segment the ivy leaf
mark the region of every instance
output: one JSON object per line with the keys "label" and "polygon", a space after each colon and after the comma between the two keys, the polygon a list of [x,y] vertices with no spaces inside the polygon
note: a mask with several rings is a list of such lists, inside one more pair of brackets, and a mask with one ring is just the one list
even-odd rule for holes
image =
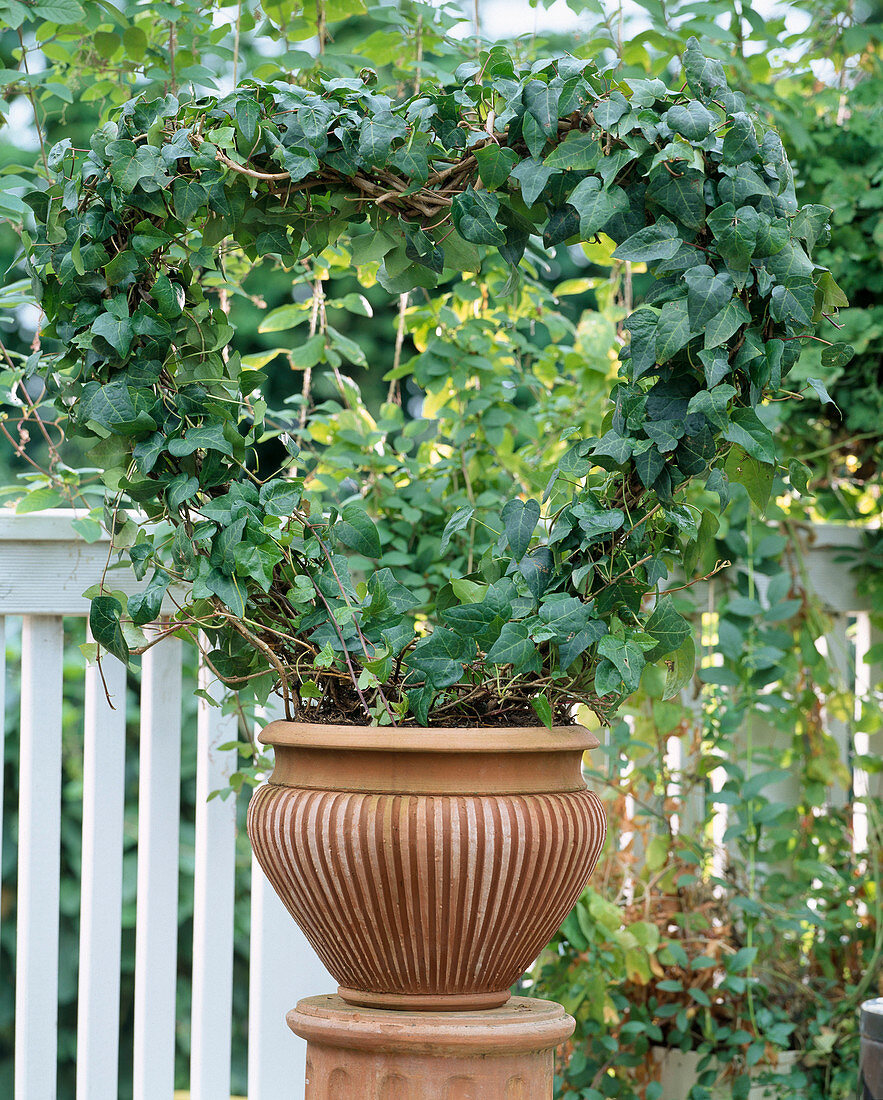
{"label": "ivy leaf", "polygon": [[633,440],[623,436],[614,429],[609,429],[592,450],[593,457],[602,456],[610,457],[618,465],[623,465],[631,458],[634,444]]}
{"label": "ivy leaf", "polygon": [[531,704],[540,720],[547,728],[551,730],[553,726],[553,713],[551,705],[545,694],[531,698]]}
{"label": "ivy leaf", "polygon": [[259,497],[260,503],[268,515],[283,517],[290,517],[299,506],[302,494],[300,483],[278,479],[274,479],[261,485]]}
{"label": "ivy leaf", "polygon": [[751,499],[761,512],[765,509],[771,492],[774,476],[774,467],[753,458],[740,447],[734,447],[728,456],[724,472],[729,481],[743,485]]}
{"label": "ivy leaf", "polygon": [[416,184],[424,184],[428,178],[429,166],[430,142],[428,137],[423,134],[414,134],[407,143],[394,151],[389,162],[398,168]]}
{"label": "ivy leaf", "polygon": [[477,162],[479,175],[485,188],[489,190],[494,190],[506,183],[514,166],[518,161],[518,154],[512,149],[492,142],[483,148],[475,151],[475,157]]}
{"label": "ivy leaf", "polygon": [[127,317],[121,318],[109,313],[101,313],[91,325],[91,332],[105,339],[122,358],[128,355],[134,335],[133,325],[131,319]]}
{"label": "ivy leaf", "polygon": [[695,643],[692,636],[687,636],[679,648],[668,661],[668,670],[664,692],[664,699],[670,699],[679,694],[692,678],[695,670]]}
{"label": "ivy leaf", "polygon": [[613,683],[621,684],[627,693],[637,689],[646,660],[643,650],[634,643],[622,640],[606,634],[598,643],[598,654],[609,662],[616,670],[618,677],[615,681],[610,676],[603,685],[608,690],[602,692],[596,683],[596,691],[600,694],[606,694],[611,690],[615,690],[619,693],[619,688],[613,688]]}
{"label": "ivy leaf", "polygon": [[792,235],[806,242],[807,250],[810,254],[814,251],[816,244],[827,239],[829,222],[833,212],[830,207],[816,204],[808,204],[800,209],[792,221],[791,228]]}
{"label": "ivy leaf", "polygon": [[561,90],[536,78],[526,84],[523,91],[523,99],[528,112],[537,122],[545,135],[549,137],[557,134],[558,126],[558,103]]}
{"label": "ivy leaf", "polygon": [[728,87],[722,65],[719,61],[706,58],[703,54],[699,43],[696,37],[692,36],[688,39],[683,56],[684,75],[690,88],[696,95],[700,95],[707,99],[713,99],[719,89]]}
{"label": "ivy leaf", "polygon": [[721,311],[709,320],[706,325],[704,342],[706,350],[711,350],[723,344],[732,337],[741,325],[749,323],[751,319],[751,315],[741,300],[737,298],[732,298]]}
{"label": "ivy leaf", "polygon": [[538,656],[536,648],[529,635],[526,625],[519,622],[506,622],[499,637],[486,655],[486,663],[498,665],[512,665],[514,672],[524,671]]}
{"label": "ivy leaf", "polygon": [[236,122],[246,142],[252,145],[257,134],[260,117],[260,107],[252,89],[241,93],[235,105],[235,114]]}
{"label": "ivy leaf", "polygon": [[673,175],[662,165],[654,174],[647,192],[647,199],[660,207],[689,229],[699,229],[704,225],[706,216],[706,205],[704,197],[705,174],[694,168],[679,167],[677,174]]}
{"label": "ivy leaf", "polygon": [[539,615],[541,619],[554,633],[555,638],[563,640],[572,634],[584,629],[591,620],[591,610],[583,601],[573,597],[551,599],[539,607]]}
{"label": "ivy leaf", "polygon": [[689,342],[691,331],[687,299],[679,299],[665,303],[658,320],[656,338],[656,361],[661,364],[669,360]]}
{"label": "ivy leaf", "polygon": [[245,597],[235,576],[228,576],[218,569],[211,568],[202,579],[206,589],[220,599],[230,611],[240,619],[245,615]]}
{"label": "ivy leaf", "polygon": [[808,377],[807,382],[815,392],[819,399],[824,404],[831,404],[836,406],[829,394],[825,385],[821,379],[812,377]]}
{"label": "ivy leaf", "polygon": [[644,631],[656,640],[656,646],[644,655],[647,661],[654,663],[664,656],[679,649],[686,638],[692,634],[689,622],[675,610],[669,599],[663,599],[658,602],[656,607],[644,626]]}
{"label": "ivy leaf", "polygon": [[720,312],[730,299],[735,289],[733,279],[726,273],[715,274],[710,266],[702,264],[685,273],[684,278],[688,288],[687,301],[691,328],[698,333],[710,319]]}
{"label": "ivy leaf", "polygon": [[652,444],[641,452],[635,455],[634,462],[635,469],[643,485],[648,488],[653,485],[665,466],[665,460],[655,445]]}
{"label": "ivy leaf", "polygon": [[92,599],[90,609],[90,628],[92,635],[97,643],[126,664],[129,660],[129,648],[124,638],[121,625],[122,606],[118,599],[111,596],[97,596]]}
{"label": "ivy leaf", "polygon": [[724,138],[722,156],[723,163],[729,165],[739,165],[753,158],[759,153],[760,149],[756,136],[753,121],[746,113],[740,112],[734,115],[729,128]]}
{"label": "ivy leaf", "polygon": [[539,600],[552,580],[554,564],[554,556],[552,550],[547,546],[540,546],[525,555],[519,563],[519,570],[535,600]]}
{"label": "ivy leaf", "polygon": [[637,380],[656,366],[656,349],[657,327],[659,315],[658,311],[652,307],[644,306],[632,313],[625,321],[623,327],[630,333],[629,354],[628,362],[630,366],[629,374],[632,380]]}
{"label": "ivy leaf", "polygon": [[721,512],[725,509],[730,500],[729,480],[726,474],[723,470],[715,468],[710,471],[705,483],[705,488],[710,492],[715,492],[719,498]]}
{"label": "ivy leaf", "polygon": [[774,320],[781,322],[791,322],[801,326],[811,325],[815,296],[815,287],[811,279],[790,279],[787,285],[779,285],[772,288],[770,303],[770,312]]}
{"label": "ivy leaf", "polygon": [[341,518],[331,526],[334,537],[345,546],[366,557],[374,559],[381,557],[382,550],[379,534],[375,525],[362,505],[354,502],[342,507]]}
{"label": "ivy leaf", "polygon": [[628,207],[628,199],[622,188],[616,187],[609,191],[603,190],[601,182],[597,177],[591,176],[579,182],[568,197],[567,201],[579,214],[579,228],[583,238],[589,239],[602,230],[613,217]]}
{"label": "ivy leaf", "polygon": [[617,247],[613,254],[614,259],[636,262],[646,262],[671,258],[681,246],[681,239],[676,226],[669,218],[661,216],[656,223],[638,231]]}
{"label": "ivy leaf", "polygon": [[740,408],[733,411],[731,421],[723,434],[725,439],[739,445],[750,457],[767,464],[775,464],[775,451],[771,432],[760,420],[752,408]]}
{"label": "ivy leaf", "polygon": [[496,640],[503,625],[503,620],[496,608],[486,601],[476,603],[461,604],[448,608],[441,613],[444,620],[455,631],[464,637],[473,639],[481,646],[492,645]]}
{"label": "ivy leaf", "polygon": [[459,681],[462,675],[465,662],[471,659],[475,653],[476,646],[474,641],[437,625],[429,637],[419,642],[408,658],[408,665],[423,673],[428,684],[438,691]]}
{"label": "ivy leaf", "polygon": [[691,100],[685,105],[676,105],[670,108],[664,116],[664,120],[673,131],[692,141],[699,141],[706,137],[717,124],[718,120],[717,116],[697,100]]}
{"label": "ivy leaf", "polygon": [[533,499],[526,501],[515,499],[507,502],[500,511],[509,546],[514,559],[519,560],[525,555],[540,517],[541,510],[538,502]]}
{"label": "ivy leaf", "polygon": [[172,186],[173,201],[176,217],[183,222],[188,222],[206,201],[206,188],[197,178],[190,178],[178,177]]}
{"label": "ivy leaf", "polygon": [[821,354],[821,365],[829,369],[838,369],[851,361],[855,355],[855,350],[853,346],[842,342],[832,344],[823,348]]}
{"label": "ivy leaf", "polygon": [[444,554],[448,546],[453,535],[467,527],[474,514],[474,507],[468,506],[461,506],[456,509],[446,524],[443,530],[439,546],[440,553]]}
{"label": "ivy leaf", "polygon": [[159,149],[146,145],[136,146],[134,142],[127,140],[120,140],[109,144],[107,150],[110,161],[110,171],[115,182],[126,192],[132,192],[142,179],[162,181],[167,178]]}
{"label": "ivy leaf", "polygon": [[167,275],[161,273],[155,281],[151,289],[151,294],[157,304],[158,311],[162,317],[168,320],[173,320],[182,314],[185,301],[185,290],[179,283],[171,281]]}
{"label": "ivy leaf", "polygon": [[169,574],[163,570],[156,569],[148,585],[143,592],[129,596],[127,602],[128,615],[136,625],[143,625],[154,621],[159,617],[163,598],[168,588],[170,580]]}
{"label": "ivy leaf", "polygon": [[506,235],[495,220],[499,212],[499,202],[496,197],[485,191],[476,192],[471,186],[453,199],[452,214],[455,227],[463,238],[477,244],[506,244]]}
{"label": "ivy leaf", "polygon": [[170,453],[177,457],[189,456],[198,450],[213,450],[229,456],[233,456],[233,446],[223,435],[223,425],[219,423],[198,425],[188,429],[183,438],[178,437],[171,440],[168,447]]}
{"label": "ivy leaf", "polygon": [[568,135],[567,139],[554,148],[545,158],[543,163],[548,168],[577,170],[584,171],[594,168],[600,154],[600,146],[596,134],[575,131]]}
{"label": "ivy leaf", "polygon": [[533,205],[554,173],[552,168],[532,158],[521,161],[515,165],[511,173],[512,178],[519,182],[522,198],[527,206]]}
{"label": "ivy leaf", "polygon": [[379,113],[366,115],[361,124],[358,149],[360,155],[370,166],[379,167],[386,163],[389,158],[394,142],[407,136],[407,128],[405,120],[389,111],[379,111]]}

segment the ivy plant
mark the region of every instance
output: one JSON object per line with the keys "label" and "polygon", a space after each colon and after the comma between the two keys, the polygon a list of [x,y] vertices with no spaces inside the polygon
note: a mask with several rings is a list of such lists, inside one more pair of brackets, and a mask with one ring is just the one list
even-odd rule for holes
{"label": "ivy plant", "polygon": [[[425,80],[413,96],[382,87],[370,68],[354,78],[306,74],[300,83],[245,81],[226,97],[131,99],[79,151],[63,140],[48,152],[49,184],[26,198],[36,225],[25,241],[34,290],[62,352],[30,360],[27,371],[44,371],[69,435],[87,445],[108,490],[106,522],[146,589],[125,600],[107,577],[92,600],[91,627],[98,646],[124,661],[152,642],[139,629],[157,619],[167,598],[179,605],[169,629],[207,640],[208,663],[227,684],[263,697],[276,688],[291,715],[324,721],[436,724],[566,721],[578,701],[606,720],[639,684],[646,665],[660,665],[673,695],[693,673],[694,649],[689,624],[664,593],[677,569],[689,573],[716,526],[715,515],[685,500],[685,488],[698,477],[725,507],[732,479],[763,504],[776,464],[768,402],[788,395],[786,376],[817,322],[843,302],[839,287],[811,255],[827,234],[828,207],[798,207],[781,139],[752,116],[743,94],[729,90],[723,68],[692,39],[685,48],[683,86],[670,89],[661,79],[628,79],[566,54],[526,65],[497,45],[461,65],[452,84]],[[576,411],[558,446],[533,455],[543,490],[502,499],[489,492],[450,512],[432,545],[411,561],[386,561],[385,525],[402,514],[394,492],[386,505],[360,488],[380,442],[355,455],[348,477],[323,480],[322,405],[312,401],[311,372],[323,365],[334,378],[344,407],[356,417],[354,389],[341,370],[365,360],[360,346],[329,323],[321,290],[284,308],[276,329],[309,323],[309,335],[286,355],[298,383],[285,409],[268,411],[262,388],[280,359],[239,355],[221,287],[239,256],[275,259],[299,279],[337,262],[406,305],[408,294],[440,308],[414,359],[391,373],[425,391],[435,372],[463,394],[474,390],[482,358],[515,402],[527,359],[546,354],[532,327],[487,331],[485,352],[456,363],[444,335],[458,320],[442,301],[464,283],[505,303],[521,294],[544,250],[584,242],[607,246],[627,271],[650,272],[649,290],[623,320],[624,345],[601,433],[583,434]],[[385,437],[400,494],[449,458],[440,452],[406,476],[409,431]],[[443,568],[466,540],[468,568]],[[435,564],[431,585],[401,583]],[[426,407],[418,430],[433,431]]]}

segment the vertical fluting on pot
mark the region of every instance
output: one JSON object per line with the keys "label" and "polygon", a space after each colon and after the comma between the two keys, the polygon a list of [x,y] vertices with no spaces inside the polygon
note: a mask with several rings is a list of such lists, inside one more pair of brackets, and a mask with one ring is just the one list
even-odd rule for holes
{"label": "vertical fluting on pot", "polygon": [[[556,765],[533,777],[539,786],[569,786],[569,790],[506,791],[505,786],[524,786],[524,779],[513,778],[511,761],[487,772],[483,785],[505,788],[468,794],[470,757],[454,778],[445,775],[445,761],[420,778],[420,750],[412,749],[404,765],[396,760],[386,786],[440,786],[443,791],[398,789],[373,791],[338,789],[360,784],[355,775],[347,775],[345,751],[339,764],[336,790],[314,788],[312,779],[328,782],[322,764],[293,787],[291,761],[282,769],[286,783],[273,782],[254,793],[249,809],[249,833],[258,862],[329,971],[341,985],[341,995],[351,1003],[380,1007],[447,1009],[490,1007],[506,1003],[509,987],[532,962],[573,905],[595,865],[607,828],[600,800]],[[518,768],[535,772],[523,749]],[[587,734],[582,741],[568,749],[578,762]],[[447,793],[457,783],[467,791]]]}

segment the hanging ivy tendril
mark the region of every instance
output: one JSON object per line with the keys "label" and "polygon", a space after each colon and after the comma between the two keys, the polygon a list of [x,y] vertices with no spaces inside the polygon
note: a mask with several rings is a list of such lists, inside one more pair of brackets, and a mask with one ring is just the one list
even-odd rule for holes
{"label": "hanging ivy tendril", "polygon": [[[812,263],[812,248],[826,232],[828,208],[798,207],[781,139],[749,114],[743,95],[728,89],[723,69],[691,40],[684,56],[684,87],[671,91],[660,79],[620,81],[569,55],[522,68],[499,46],[460,68],[454,87],[430,87],[402,102],[372,89],[372,76],[295,84],[246,82],[222,99],[131,101],[95,135],[85,156],[63,142],[50,153],[55,182],[29,199],[37,221],[28,259],[51,336],[62,343],[47,376],[70,435],[87,441],[115,504],[135,504],[149,519],[122,553],[149,585],[125,604],[108,583],[92,602],[91,627],[99,646],[128,661],[131,627],[153,622],[170,585],[188,591],[173,626],[209,638],[211,667],[232,687],[282,691],[289,714],[320,720],[439,724],[566,720],[573,702],[587,703],[605,720],[638,684],[646,664],[661,666],[673,694],[693,672],[690,626],[658,588],[704,537],[683,490],[696,477],[726,505],[729,480],[740,480],[760,502],[772,481],[776,454],[762,405],[777,392],[819,317],[845,303],[830,274]],[[526,249],[593,241],[601,232],[617,243],[615,261],[648,265],[653,288],[623,322],[628,335],[601,438],[571,437],[550,474],[544,500],[513,498],[495,509],[458,508],[440,536],[437,557],[477,519],[492,536],[471,574],[452,578],[427,603],[397,581],[354,471],[350,500],[319,504],[306,481],[314,460],[296,445],[310,395],[287,423],[270,422],[260,391],[266,376],[229,347],[235,332],[211,287],[233,247],[253,261],[269,255],[292,267],[334,248],[393,295],[438,288],[503,257],[515,288]],[[256,458],[262,440],[286,432],[290,457],[269,474]],[[313,325],[318,358],[339,366],[341,342]],[[843,360],[851,350],[832,344],[825,354]]]}

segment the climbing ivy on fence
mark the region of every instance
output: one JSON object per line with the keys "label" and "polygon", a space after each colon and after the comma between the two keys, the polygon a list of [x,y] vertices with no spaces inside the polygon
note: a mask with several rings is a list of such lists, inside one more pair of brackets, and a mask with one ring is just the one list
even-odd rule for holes
{"label": "climbing ivy on fence", "polygon": [[[765,401],[788,395],[786,376],[817,322],[846,302],[829,272],[812,263],[813,249],[827,236],[828,207],[797,207],[789,165],[777,133],[762,126],[694,39],[685,48],[683,87],[669,88],[661,79],[620,79],[570,55],[523,65],[498,45],[459,67],[453,86],[425,85],[407,99],[380,90],[375,72],[295,83],[246,81],[224,98],[131,100],[97,131],[87,152],[61,141],[48,155],[53,181],[27,199],[37,227],[25,240],[36,294],[63,351],[49,362],[49,384],[70,433],[86,441],[114,502],[107,512],[131,502],[149,517],[120,549],[149,586],[126,602],[107,582],[93,598],[91,624],[99,645],[124,661],[150,643],[136,629],[155,619],[170,585],[185,581],[191,595],[171,628],[210,638],[209,662],[227,683],[263,696],[279,686],[291,711],[391,723],[518,718],[533,710],[548,724],[580,700],[605,718],[638,686],[645,664],[663,664],[673,694],[693,672],[691,627],[666,598],[646,599],[715,533],[715,515],[684,502],[683,489],[698,476],[725,506],[733,479],[761,506],[769,492],[776,461]],[[440,294],[457,279],[475,281],[501,257],[510,273],[499,295],[515,294],[542,248],[599,239],[615,242],[614,259],[652,271],[652,289],[623,322],[629,337],[600,436],[565,432],[566,446],[547,453],[548,480],[542,497],[457,508],[436,545],[438,558],[467,536],[481,552],[467,576],[451,576],[426,599],[397,582],[353,468],[350,496],[324,494],[311,479],[317,457],[302,447],[313,367],[327,365],[347,400],[341,366],[364,358],[358,344],[315,317],[316,301],[288,306],[292,326],[313,312],[309,335],[289,359],[305,380],[284,410],[269,412],[261,392],[268,366],[239,356],[223,300],[212,291],[232,247],[298,269],[342,253],[363,282],[377,281],[391,294]],[[266,468],[267,443],[282,441],[288,456],[278,469]],[[824,341],[826,361],[847,362],[852,349]],[[533,349],[507,361],[513,386]],[[455,363],[437,367],[465,389]]]}

